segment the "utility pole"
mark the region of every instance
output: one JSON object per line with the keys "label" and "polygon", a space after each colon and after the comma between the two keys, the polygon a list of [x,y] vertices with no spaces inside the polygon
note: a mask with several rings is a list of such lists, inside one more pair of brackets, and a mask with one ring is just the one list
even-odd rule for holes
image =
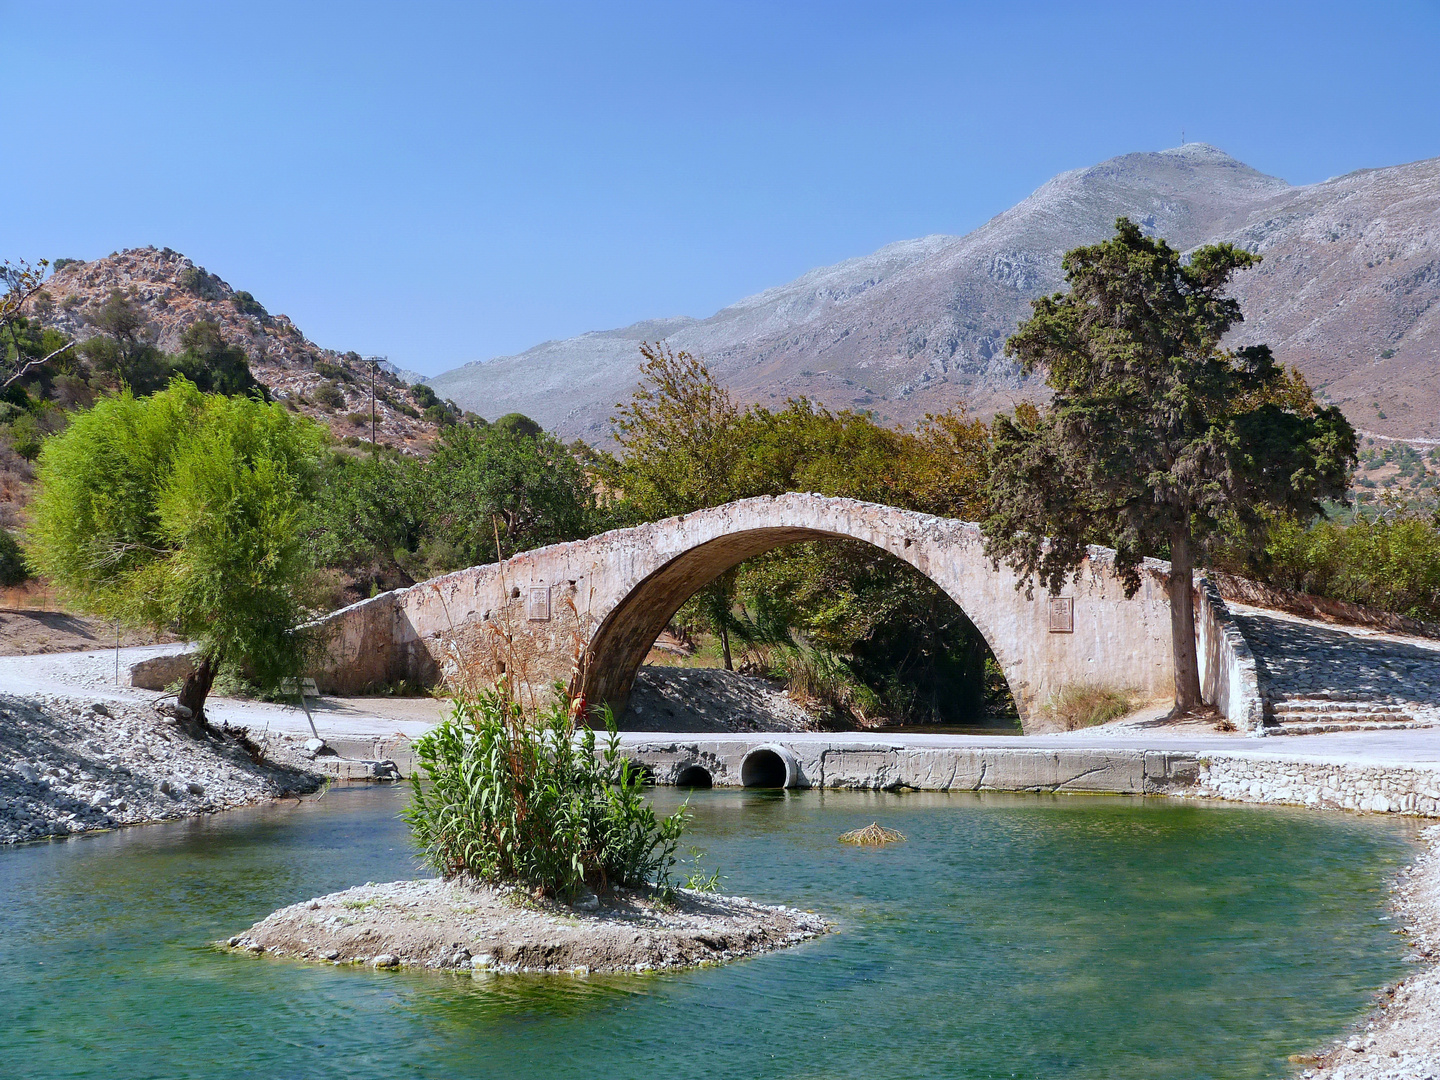
{"label": "utility pole", "polygon": [[379,364],[388,362],[388,357],[383,355],[361,356],[362,361],[369,363],[371,370],[371,430],[372,456],[378,456],[377,423],[377,389],[376,385],[378,368]]}

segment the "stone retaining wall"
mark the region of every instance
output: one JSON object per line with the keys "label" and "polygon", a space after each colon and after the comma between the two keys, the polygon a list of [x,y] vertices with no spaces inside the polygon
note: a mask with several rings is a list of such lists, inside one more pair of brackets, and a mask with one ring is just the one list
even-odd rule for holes
{"label": "stone retaining wall", "polygon": [[763,739],[727,738],[664,740],[634,736],[622,740],[623,752],[649,769],[660,784],[672,784],[692,765],[705,769],[715,786],[740,786],[745,757],[765,746],[782,746],[797,762],[794,786],[839,789],[968,791],[973,790],[1154,794],[1440,817],[1440,765],[1364,764],[1268,754],[1202,754],[1103,748],[932,747],[868,741],[790,740],[772,734]]}
{"label": "stone retaining wall", "polygon": [[1218,757],[1200,758],[1194,794],[1238,801],[1374,812],[1404,813],[1440,818],[1440,769],[1432,767],[1396,765],[1364,765],[1270,756]]}

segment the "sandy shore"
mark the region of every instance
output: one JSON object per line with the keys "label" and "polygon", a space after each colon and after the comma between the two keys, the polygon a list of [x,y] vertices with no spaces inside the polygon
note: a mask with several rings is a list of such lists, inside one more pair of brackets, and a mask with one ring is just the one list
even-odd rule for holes
{"label": "sandy shore", "polygon": [[1429,845],[1397,883],[1394,911],[1399,930],[1414,949],[1414,958],[1424,966],[1382,997],[1375,1013],[1354,1033],[1312,1056],[1299,1055],[1293,1062],[1310,1065],[1301,1076],[1315,1080],[1440,1080],[1440,825],[1428,827],[1422,835]]}
{"label": "sandy shore", "polygon": [[572,973],[631,972],[719,963],[795,945],[831,929],[822,917],[795,909],[758,904],[747,899],[680,890],[673,904],[662,904],[652,892],[618,892],[573,906],[551,901],[536,901],[516,888],[436,880],[369,884],[283,908],[224,944],[234,951],[385,968],[408,967],[474,971]]}

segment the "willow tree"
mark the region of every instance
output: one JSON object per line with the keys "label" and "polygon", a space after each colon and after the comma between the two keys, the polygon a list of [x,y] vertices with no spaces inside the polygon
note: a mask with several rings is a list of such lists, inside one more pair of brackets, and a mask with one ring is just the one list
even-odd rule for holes
{"label": "willow tree", "polygon": [[76,606],[128,625],[175,632],[198,643],[199,662],[182,686],[179,702],[191,710],[194,727],[204,729],[204,701],[222,664],[233,664],[267,687],[298,674],[304,655],[296,629],[307,613],[306,599],[314,568],[307,522],[324,433],[314,423],[258,399],[204,394],[179,377],[167,389],[148,398],[136,398],[127,390],[77,415],[67,430],[47,440],[40,458],[30,556],[36,569],[52,579]]}
{"label": "willow tree", "polygon": [[1107,543],[1118,550],[1116,568],[1130,597],[1138,590],[1144,556],[1168,557],[1176,709],[1187,712],[1201,705],[1193,606],[1193,570],[1215,542],[1263,546],[1267,511],[1314,517],[1324,498],[1343,498],[1356,455],[1356,435],[1337,408],[1319,406],[1303,380],[1276,363],[1268,345],[1226,349],[1222,337],[1242,319],[1239,303],[1225,292],[1233,274],[1259,262],[1259,257],[1225,242],[1197,249],[1187,258],[1122,217],[1111,240],[1069,251],[1062,262],[1070,290],[1033,301],[1033,312],[1006,344],[1026,372],[1042,372],[1054,395],[1048,410],[1024,408],[995,422],[985,529],[988,555],[1056,593],[1079,569],[1089,543]]}

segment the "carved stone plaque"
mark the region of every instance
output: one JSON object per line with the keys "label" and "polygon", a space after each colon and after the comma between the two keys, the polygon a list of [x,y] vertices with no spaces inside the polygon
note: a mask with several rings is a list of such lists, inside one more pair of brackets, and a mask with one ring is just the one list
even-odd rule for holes
{"label": "carved stone plaque", "polygon": [[548,586],[533,586],[528,589],[526,609],[527,619],[531,621],[547,621],[551,619],[550,600],[550,590]]}
{"label": "carved stone plaque", "polygon": [[1062,596],[1060,597],[1050,597],[1048,601],[1049,629],[1050,633],[1074,633],[1073,607],[1074,597]]}

